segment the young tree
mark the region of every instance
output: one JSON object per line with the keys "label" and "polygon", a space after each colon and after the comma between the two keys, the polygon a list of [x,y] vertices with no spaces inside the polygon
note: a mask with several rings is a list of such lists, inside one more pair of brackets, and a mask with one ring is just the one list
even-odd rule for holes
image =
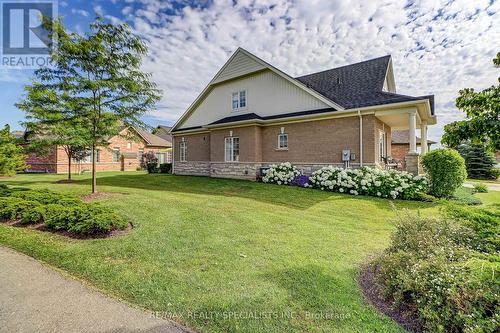
{"label": "young tree", "polygon": [[23,152],[23,148],[15,141],[17,141],[15,137],[11,135],[9,126],[5,124],[5,127],[0,130],[0,176],[13,176],[18,171],[24,170],[27,166],[25,162],[25,156]]}
{"label": "young tree", "polygon": [[[44,20],[44,27],[49,30],[51,36],[57,34],[58,44],[51,52],[52,66],[35,70],[35,81],[44,88],[45,93],[60,97],[63,105],[57,106],[58,112],[66,113],[67,119],[81,124],[84,131],[81,138],[92,151],[92,193],[96,192],[96,147],[107,146],[108,138],[119,134],[122,126],[146,127],[140,117],[153,108],[160,97],[160,91],[151,80],[151,74],[141,72],[141,57],[147,53],[147,46],[126,24],[107,24],[99,16],[90,26],[89,32],[82,35],[75,33],[68,33],[61,22]],[[54,101],[52,105],[59,103]]]}
{"label": "young tree", "polygon": [[[456,101],[456,106],[466,113],[466,120],[451,123],[445,126],[445,132],[442,138],[442,143],[450,147],[456,147],[460,144],[465,142],[480,143],[487,144],[491,150],[500,150],[500,84],[488,88],[480,92],[476,92],[471,88],[460,90],[459,95]],[[500,51],[493,61],[495,67],[500,68]]]}

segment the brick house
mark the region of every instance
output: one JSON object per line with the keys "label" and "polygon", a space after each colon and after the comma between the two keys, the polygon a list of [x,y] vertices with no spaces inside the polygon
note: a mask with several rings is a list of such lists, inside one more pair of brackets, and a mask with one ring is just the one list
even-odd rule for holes
{"label": "brick house", "polygon": [[[392,132],[391,143],[391,157],[401,163],[402,167],[405,168],[405,157],[410,149],[409,134],[409,130],[396,130]],[[416,139],[417,152],[422,152],[421,145],[421,138],[417,136]],[[432,145],[437,143],[431,140],[427,140],[427,151],[429,151]]]}
{"label": "brick house", "polygon": [[422,140],[427,143],[427,126],[436,124],[433,95],[416,97],[397,94],[391,57],[387,56],[299,77],[293,78],[240,47],[230,58],[171,129],[174,150],[173,173],[183,175],[200,175],[216,177],[254,179],[258,177],[261,168],[277,162],[287,161],[296,165],[308,174],[325,165],[331,165],[355,167],[383,165],[386,157],[391,155],[391,132],[397,129],[409,129],[410,149],[405,157],[410,171],[418,172],[418,154],[416,150],[416,129],[420,127]]}
{"label": "brick house", "polygon": [[[167,163],[167,155],[172,146],[170,142],[143,130],[135,129],[123,129],[120,136],[116,136],[109,139],[109,145],[105,148],[101,147],[97,150],[96,159],[96,171],[130,171],[135,170],[140,166],[140,162],[143,154],[150,151],[154,152],[157,156],[160,163]],[[26,161],[29,166],[28,172],[68,173],[68,156],[62,146],[56,146],[48,150],[47,154],[42,155],[38,154],[29,154]],[[92,157],[88,156],[83,162],[72,162],[72,173],[86,172],[91,170],[92,166]],[[130,136],[127,134],[132,134],[135,139],[127,140],[122,136]]]}

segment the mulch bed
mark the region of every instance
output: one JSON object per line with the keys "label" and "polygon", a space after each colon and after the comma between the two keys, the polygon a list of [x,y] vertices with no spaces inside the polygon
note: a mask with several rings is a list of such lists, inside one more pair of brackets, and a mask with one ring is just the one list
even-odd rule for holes
{"label": "mulch bed", "polygon": [[127,193],[108,192],[95,192],[97,193],[93,193],[81,196],[82,201],[87,202],[93,201],[93,200],[105,198],[109,197],[123,195]]}
{"label": "mulch bed", "polygon": [[424,331],[422,323],[418,320],[415,308],[409,304],[403,304],[397,308],[392,307],[392,301],[384,298],[381,290],[375,282],[375,273],[373,268],[366,264],[362,269],[358,281],[364,296],[366,300],[380,312],[384,314],[400,324],[404,328],[409,331],[417,333],[425,332]]}
{"label": "mulch bed", "polygon": [[45,224],[41,223],[33,224],[23,224],[18,220],[10,220],[8,221],[0,221],[7,225],[17,227],[31,229],[61,235],[69,238],[82,240],[89,239],[99,239],[115,237],[121,236],[126,234],[133,229],[133,225],[129,224],[127,228],[123,230],[114,230],[108,233],[102,233],[89,235],[72,233],[64,230],[55,230],[48,228]]}

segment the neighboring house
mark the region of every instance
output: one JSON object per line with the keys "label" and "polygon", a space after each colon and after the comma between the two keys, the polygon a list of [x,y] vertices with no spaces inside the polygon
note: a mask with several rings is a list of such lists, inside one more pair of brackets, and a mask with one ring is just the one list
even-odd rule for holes
{"label": "neighboring house", "polygon": [[[391,147],[391,157],[401,163],[404,169],[405,167],[405,157],[410,149],[409,134],[409,130],[392,130]],[[422,152],[421,145],[421,138],[417,136],[416,138],[417,152]],[[431,140],[427,140],[427,151],[431,150],[431,145],[436,144],[436,142]]]}
{"label": "neighboring house", "polygon": [[[166,150],[171,149],[171,143],[153,134],[147,132],[141,129],[123,129],[120,136],[110,137],[108,147],[101,147],[97,149],[96,158],[96,167],[97,171],[128,171],[135,170],[140,166],[140,162],[143,154],[150,151],[154,152],[162,164],[166,159]],[[41,155],[37,154],[29,154],[26,160],[30,167],[27,171],[32,172],[68,173],[68,158],[63,146],[56,146],[49,150],[48,154]],[[92,156],[88,156],[85,160],[80,162],[72,161],[72,172],[79,172],[90,171],[92,167]],[[129,133],[133,135],[134,139],[128,140],[121,136],[129,136]]]}
{"label": "neighboring house", "polygon": [[[159,125],[158,127],[153,130],[153,134],[167,141],[172,145],[172,137],[170,133],[171,127],[169,126]],[[172,157],[173,151],[172,153],[173,148],[167,149],[165,163],[172,163]]]}
{"label": "neighboring house", "polygon": [[288,161],[296,165],[307,174],[325,165],[348,166],[353,167],[383,165],[384,157],[391,155],[391,133],[393,129],[410,129],[410,152],[406,157],[410,172],[418,172],[418,155],[416,151],[416,129],[420,127],[422,140],[427,143],[427,125],[436,124],[433,96],[415,97],[397,94],[395,84],[391,57],[387,56],[295,78],[281,71],[240,47],[231,57],[192,104],[174,125],[171,131],[174,147],[174,174],[253,179],[259,176],[260,168],[274,163]]}

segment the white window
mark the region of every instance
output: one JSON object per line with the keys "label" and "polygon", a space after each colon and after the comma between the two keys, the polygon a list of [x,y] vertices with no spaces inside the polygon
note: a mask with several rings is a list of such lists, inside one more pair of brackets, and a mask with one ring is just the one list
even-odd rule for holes
{"label": "white window", "polygon": [[165,162],[165,153],[156,153],[156,157],[158,161],[158,164],[164,164]]}
{"label": "white window", "polygon": [[237,137],[226,137],[225,140],[225,161],[228,162],[238,162],[239,160],[239,138]]}
{"label": "white window", "polygon": [[120,148],[118,147],[114,147],[112,150],[112,162],[120,162],[120,158],[121,156],[120,152]]}
{"label": "white window", "polygon": [[379,155],[381,161],[387,157],[386,138],[386,133],[382,131],[380,131],[379,134]]}
{"label": "white window", "polygon": [[142,161],[142,160],[144,153],[144,149],[142,148],[138,150],[138,160],[141,161]]}
{"label": "white window", "polygon": [[234,110],[245,109],[247,105],[247,97],[246,90],[240,90],[242,91],[234,92],[232,94],[232,109]]}
{"label": "white window", "polygon": [[287,150],[288,148],[288,134],[284,133],[280,133],[278,136],[278,149]]}
{"label": "white window", "polygon": [[186,162],[187,158],[187,142],[183,140],[183,141],[180,142],[180,153],[179,157],[181,162]]}
{"label": "white window", "polygon": [[172,152],[167,152],[166,155],[166,163],[172,163]]}
{"label": "white window", "polygon": [[131,149],[132,145],[132,142],[128,142],[127,145],[127,149]]}
{"label": "white window", "polygon": [[[89,148],[87,151],[86,149],[86,154],[84,158],[80,161],[76,161],[73,159],[74,162],[85,163],[92,163],[92,152]],[[96,151],[96,162],[99,163],[100,161],[100,151],[98,148]]]}

